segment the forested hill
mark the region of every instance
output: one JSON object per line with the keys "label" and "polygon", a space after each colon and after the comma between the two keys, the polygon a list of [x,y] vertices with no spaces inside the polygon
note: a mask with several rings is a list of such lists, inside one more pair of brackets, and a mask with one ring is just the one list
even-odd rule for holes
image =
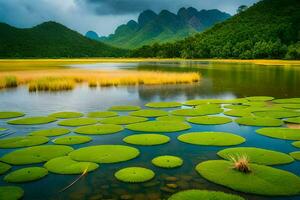
{"label": "forested hill", "polygon": [[223,22],[216,25],[212,28],[204,32],[175,43],[171,43],[160,45],[156,44],[151,46],[145,46],[134,51],[132,56],[139,57],[172,57],[195,58],[239,58],[243,59],[260,58],[277,58],[300,59],[300,0],[262,0],[246,10]]}
{"label": "forested hill", "polygon": [[26,29],[19,29],[3,23],[0,23],[0,58],[52,58],[75,57],[117,57],[125,55],[127,51],[118,49],[96,41],[89,39],[74,31],[56,22],[46,22],[32,28]]}

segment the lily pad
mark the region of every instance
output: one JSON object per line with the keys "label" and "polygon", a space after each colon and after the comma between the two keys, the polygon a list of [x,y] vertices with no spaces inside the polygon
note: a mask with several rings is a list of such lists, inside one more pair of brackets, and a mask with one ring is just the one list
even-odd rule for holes
{"label": "lily pad", "polygon": [[250,162],[253,163],[265,165],[270,165],[287,164],[293,162],[294,160],[292,157],[287,154],[280,152],[257,148],[251,147],[239,147],[235,148],[230,148],[222,150],[217,153],[219,156],[225,159],[230,160],[231,157],[237,155],[247,155],[247,158],[248,156]]}
{"label": "lily pad", "polygon": [[121,105],[119,106],[113,106],[108,109],[111,111],[119,111],[123,112],[134,111],[140,110],[141,108],[140,106],[126,105]]}
{"label": "lily pad", "polygon": [[245,98],[249,101],[256,101],[254,102],[259,101],[257,102],[266,101],[271,101],[275,98],[274,97],[266,96],[253,96],[251,97],[247,97]]}
{"label": "lily pad", "polygon": [[115,177],[119,180],[123,182],[135,183],[139,183],[148,181],[154,178],[155,174],[152,170],[146,168],[138,167],[129,167],[120,170],[115,173]]}
{"label": "lily pad", "polygon": [[269,105],[268,102],[264,101],[252,101],[245,103],[242,105],[251,106],[248,108],[255,107],[267,107]]}
{"label": "lily pad", "polygon": [[149,102],[151,103],[147,103],[145,106],[153,108],[170,108],[181,107],[182,105],[181,103],[175,102]]}
{"label": "lily pad", "polygon": [[188,133],[178,136],[178,140],[185,143],[197,145],[214,146],[227,146],[236,145],[246,142],[245,138],[242,137],[231,133],[221,132],[191,132],[193,133]]}
{"label": "lily pad", "polygon": [[5,163],[0,162],[0,175],[5,173],[12,168],[11,167],[11,166]]}
{"label": "lily pad", "polygon": [[97,146],[91,146],[78,149],[70,153],[69,155],[73,160],[80,161],[90,162],[101,163],[116,163],[125,161],[133,159],[137,157],[140,153],[138,149],[132,147],[121,145],[99,145]]}
{"label": "lily pad", "polygon": [[263,111],[253,112],[253,114],[259,117],[267,117],[279,119],[286,118],[296,117],[300,116],[300,112],[292,111],[293,110],[287,111],[288,110],[283,110],[281,111]]}
{"label": "lily pad", "polygon": [[197,172],[206,179],[210,181],[230,188],[234,190],[253,194],[271,196],[283,196],[298,195],[300,192],[300,178],[294,174],[286,171],[274,168],[267,166],[254,164],[250,164],[251,173],[244,173],[234,169],[232,162],[227,161],[223,160],[212,160],[210,161],[206,161],[199,164],[196,167]]}
{"label": "lily pad", "polygon": [[49,160],[53,158],[62,156],[66,155],[72,151],[73,151],[73,148],[68,146],[58,145],[41,145],[43,146],[39,146],[29,147],[17,150],[4,155],[4,156],[0,158],[0,160],[6,163],[14,165],[21,165],[30,164],[41,163]]}
{"label": "lily pad", "polygon": [[195,106],[203,104],[235,104],[248,102],[248,100],[244,98],[240,98],[236,99],[207,99],[191,100],[187,101],[183,104],[191,106]]}
{"label": "lily pad", "polygon": [[38,116],[36,117],[34,117],[22,118],[8,121],[7,123],[15,125],[33,125],[46,124],[56,121],[56,118],[52,117]]}
{"label": "lily pad", "polygon": [[163,116],[161,117],[157,117],[156,120],[159,121],[179,121],[184,122],[185,121],[185,117],[181,116]]}
{"label": "lily pad", "polygon": [[197,116],[210,115],[219,114],[223,112],[223,109],[216,105],[202,105],[194,109],[183,109],[175,110],[171,112],[173,115],[184,116],[192,116],[190,117]]}
{"label": "lily pad", "polygon": [[192,127],[188,124],[183,122],[175,121],[151,121],[147,122],[143,122],[134,124],[127,125],[126,128],[133,131],[152,132],[174,132],[186,130],[190,129]]}
{"label": "lily pad", "polygon": [[272,127],[279,126],[283,125],[283,122],[281,120],[272,118],[262,117],[241,117],[243,118],[236,119],[235,122],[241,125],[254,126],[261,126]]}
{"label": "lily pad", "polygon": [[65,126],[75,127],[78,126],[83,126],[95,124],[98,122],[96,119],[92,118],[77,118],[73,119],[67,119],[59,122],[58,125]]}
{"label": "lily pad", "polygon": [[151,163],[158,167],[165,168],[175,168],[179,167],[183,165],[183,160],[179,157],[167,155],[163,156],[160,156],[153,159],[152,159]]}
{"label": "lily pad", "polygon": [[75,133],[91,135],[98,135],[111,134],[119,132],[123,130],[124,129],[121,125],[109,124],[103,124],[99,125],[95,125],[87,126],[80,127],[74,130]]}
{"label": "lily pad", "polygon": [[107,118],[100,120],[101,123],[106,124],[113,124],[124,125],[136,123],[141,122],[147,121],[148,119],[148,118],[132,116],[116,116],[118,117],[113,117]]}
{"label": "lily pad", "polygon": [[281,104],[280,106],[284,108],[291,109],[300,109],[300,103],[298,104]]}
{"label": "lily pad", "polygon": [[5,139],[1,139],[0,142],[0,148],[16,148],[33,146],[40,145],[48,142],[50,140],[46,137],[42,136],[17,136],[19,137],[14,137]]}
{"label": "lily pad", "polygon": [[292,145],[298,148],[300,148],[300,141],[295,141],[297,142],[293,142]]}
{"label": "lily pad", "polygon": [[300,117],[296,117],[294,118],[290,118],[283,120],[288,123],[300,124]]}
{"label": "lily pad", "polygon": [[297,152],[291,152],[290,155],[297,160],[300,160],[300,151],[295,151]]}
{"label": "lily pad", "polygon": [[9,130],[6,128],[1,128],[0,126],[0,132],[3,131]]}
{"label": "lily pad", "polygon": [[167,114],[169,113],[163,110],[151,109],[145,109],[136,111],[130,113],[130,115],[134,116],[143,117],[157,117],[169,115]]}
{"label": "lily pad", "polygon": [[273,100],[274,103],[283,104],[300,104],[300,98],[287,98],[285,99],[279,99]]}
{"label": "lily pad", "polygon": [[300,140],[300,129],[282,128],[261,128],[263,129],[256,130],[256,133],[269,137],[274,138],[288,140]]}
{"label": "lily pad", "polygon": [[118,116],[118,113],[117,112],[109,111],[95,111],[97,112],[92,112],[88,113],[88,117],[93,118],[102,118],[113,117]]}
{"label": "lily pad", "polygon": [[236,117],[246,117],[254,115],[252,114],[253,112],[266,111],[276,111],[287,110],[279,106],[276,105],[274,106],[263,107],[259,106],[249,106],[248,108],[242,109],[235,109],[227,111],[224,112],[225,115]]}
{"label": "lily pad", "polygon": [[24,190],[20,187],[14,186],[0,186],[0,200],[17,200],[22,198],[24,194]]}
{"label": "lily pad", "polygon": [[70,133],[70,130],[69,130],[65,128],[53,128],[49,129],[39,130],[29,133],[29,135],[34,136],[41,136],[50,137],[64,135]]}
{"label": "lily pad", "polygon": [[168,200],[243,200],[245,199],[237,195],[223,193],[223,192],[210,191],[206,190],[197,190],[193,189],[195,190],[189,190],[181,191],[177,193],[172,195]]}
{"label": "lily pad", "polygon": [[25,115],[24,113],[20,112],[13,112],[5,111],[1,111],[0,114],[0,119],[7,119],[21,117]]}
{"label": "lily pad", "polygon": [[198,116],[200,117],[195,117],[187,119],[187,121],[195,124],[212,125],[216,125],[229,123],[233,121],[231,119],[227,117],[215,116]]}
{"label": "lily pad", "polygon": [[82,115],[84,114],[77,112],[56,112],[58,113],[54,113],[50,115],[49,116],[62,119],[76,118],[84,116]]}
{"label": "lily pad", "polygon": [[29,182],[33,181],[38,180],[44,177],[48,174],[48,170],[44,168],[40,167],[27,167],[29,168],[25,168],[19,169],[8,174],[4,177],[4,181],[12,183],[18,183]]}
{"label": "lily pad", "polygon": [[158,134],[134,134],[136,135],[131,135],[124,138],[123,141],[130,144],[141,145],[148,146],[164,144],[169,142],[170,140],[171,139],[167,136]]}
{"label": "lily pad", "polygon": [[53,143],[61,145],[70,145],[81,144],[89,142],[93,139],[87,136],[64,136],[66,137],[55,138],[57,139],[53,140]]}
{"label": "lily pad", "polygon": [[89,172],[93,171],[99,167],[99,165],[95,163],[89,162],[78,162],[73,160],[68,156],[62,156],[64,157],[59,157],[49,160],[46,164],[45,162],[44,167],[48,169],[50,172],[60,174],[81,174],[85,172]]}
{"label": "lily pad", "polygon": [[239,109],[244,109],[250,107],[247,105],[243,105],[245,104],[241,105],[237,104],[238,105],[232,104],[234,105],[225,105],[224,108],[229,109],[234,109],[232,110]]}

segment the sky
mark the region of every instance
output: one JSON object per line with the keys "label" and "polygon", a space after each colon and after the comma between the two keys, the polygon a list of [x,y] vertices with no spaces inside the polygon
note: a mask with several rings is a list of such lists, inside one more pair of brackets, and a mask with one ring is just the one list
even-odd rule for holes
{"label": "sky", "polygon": [[218,9],[226,12],[232,15],[236,13],[237,8],[241,5],[251,5],[259,0],[0,0],[0,22],[4,22],[16,27],[23,28],[31,27],[46,21],[55,21],[63,24],[70,28],[83,34],[90,30],[96,31],[99,35],[104,36],[113,33],[117,26],[128,22],[130,19],[137,20],[139,13],[146,9],[150,9],[156,12],[166,9],[175,12],[182,7],[194,7],[199,10],[204,9]]}

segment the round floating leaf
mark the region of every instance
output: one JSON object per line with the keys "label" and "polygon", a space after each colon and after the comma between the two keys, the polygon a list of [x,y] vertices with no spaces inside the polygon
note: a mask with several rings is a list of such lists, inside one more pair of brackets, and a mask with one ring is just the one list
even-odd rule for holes
{"label": "round floating leaf", "polygon": [[229,123],[233,121],[230,118],[218,116],[198,116],[200,117],[195,117],[187,119],[187,121],[195,124],[212,125],[216,125]]}
{"label": "round floating leaf", "polygon": [[153,108],[170,108],[181,107],[182,105],[181,103],[175,102],[149,102],[151,103],[147,103],[145,106]]}
{"label": "round floating leaf", "polygon": [[196,169],[201,176],[210,181],[230,188],[234,190],[249,193],[260,195],[277,196],[281,196],[298,195],[300,191],[300,178],[294,174],[286,171],[274,168],[267,166],[254,164],[250,164],[251,173],[244,173],[234,169],[233,167],[233,163],[228,161],[222,160],[212,160],[210,161],[202,162],[196,166]]}
{"label": "round floating leaf", "polygon": [[246,97],[247,100],[252,101],[256,101],[254,102],[259,101],[257,102],[266,101],[271,101],[275,98],[274,97],[266,96],[254,96],[252,97]]}
{"label": "round floating leaf", "polygon": [[132,147],[120,145],[100,145],[96,146],[91,146],[78,149],[70,153],[69,155],[73,160],[80,161],[90,162],[101,163],[115,163],[130,160],[137,157],[140,153],[138,149]]}
{"label": "round floating leaf", "polygon": [[136,131],[149,132],[174,132],[186,130],[190,129],[192,127],[188,124],[183,122],[175,121],[150,121],[148,122],[144,122],[133,124],[127,125],[126,128],[130,130]]}
{"label": "round floating leaf", "polygon": [[50,160],[46,163],[45,163],[44,167],[48,169],[50,172],[60,174],[81,174],[85,172],[88,172],[93,171],[99,167],[99,165],[95,163],[89,162],[78,162],[73,160],[68,156],[64,156],[62,157],[58,157]]}
{"label": "round floating leaf", "polygon": [[295,151],[297,152],[291,152],[290,155],[297,160],[300,160],[300,151]]}
{"label": "round floating leaf", "polygon": [[280,106],[284,108],[291,109],[300,109],[300,103],[298,104],[281,104]]}
{"label": "round floating leaf", "polygon": [[184,116],[197,116],[210,115],[219,114],[223,112],[223,109],[217,106],[213,105],[209,105],[209,107],[205,105],[201,107],[201,106],[194,109],[185,109],[175,110],[171,112],[173,115]]}
{"label": "round floating leaf", "polygon": [[272,127],[279,126],[283,125],[283,122],[281,120],[272,118],[262,117],[241,117],[243,118],[236,119],[235,122],[241,125],[254,126],[261,126]]}
{"label": "round floating leaf", "polygon": [[194,100],[190,100],[184,103],[185,105],[194,106],[205,104],[233,104],[244,103],[248,102],[248,100],[244,98],[239,98],[237,99],[206,99]]}
{"label": "round floating leaf", "polygon": [[170,140],[171,139],[167,136],[158,134],[137,134],[135,135],[131,135],[124,138],[123,141],[130,144],[141,145],[148,146],[164,144],[169,142]]}
{"label": "round floating leaf", "polygon": [[300,112],[283,110],[281,111],[263,111],[253,112],[253,114],[259,117],[267,117],[279,119],[286,118],[296,117],[300,116]]}
{"label": "round floating leaf", "polygon": [[245,142],[245,138],[242,137],[231,133],[221,132],[193,132],[191,133],[183,134],[179,136],[178,135],[178,140],[190,144],[198,145],[215,146],[226,146],[237,145]]}
{"label": "round floating leaf", "polygon": [[98,121],[96,119],[92,118],[78,118],[74,119],[70,119],[64,120],[59,122],[58,125],[65,126],[75,127],[78,126],[83,126],[87,125],[96,124]]}
{"label": "round floating leaf", "polygon": [[300,129],[282,128],[263,128],[256,131],[259,134],[270,137],[279,139],[292,140],[300,140]]}
{"label": "round floating leaf", "polygon": [[39,130],[29,133],[29,135],[36,136],[41,136],[50,137],[64,135],[70,133],[70,130],[69,130],[65,128],[50,128],[52,129]]}
{"label": "round floating leaf", "polygon": [[274,103],[283,104],[300,104],[300,98],[288,98],[286,99],[279,99],[273,100]]}
{"label": "round floating leaf", "polygon": [[48,142],[50,140],[46,137],[42,136],[17,136],[19,137],[14,137],[5,139],[1,139],[0,142],[0,148],[16,148],[33,146],[40,145]]}
{"label": "round floating leaf", "polygon": [[251,147],[238,147],[236,148],[230,148],[219,151],[217,154],[221,157],[225,159],[230,160],[232,156],[239,155],[247,155],[248,158],[251,163],[261,164],[266,165],[272,165],[285,164],[293,162],[294,160],[292,157],[287,154],[280,152],[257,148]]}
{"label": "round floating leaf", "polygon": [[287,110],[279,106],[274,105],[276,106],[260,107],[262,106],[249,106],[248,108],[242,109],[235,109],[227,111],[224,112],[225,115],[236,117],[245,117],[252,116],[252,112],[267,111],[274,111]]}
{"label": "round floating leaf", "polygon": [[40,167],[29,167],[27,168],[23,168],[12,172],[8,174],[4,177],[4,181],[14,183],[20,183],[33,181],[38,180],[44,177],[48,174],[48,170],[44,168]]}
{"label": "round floating leaf", "polygon": [[83,134],[94,135],[98,135],[111,134],[119,132],[123,130],[124,129],[121,125],[109,124],[103,124],[99,125],[95,125],[80,127],[74,130],[75,133]]}
{"label": "round floating leaf", "polygon": [[50,115],[49,116],[62,119],[76,118],[84,116],[82,115],[84,114],[77,112],[56,112],[58,113],[54,113]]}
{"label": "round floating leaf", "polygon": [[135,111],[130,113],[130,115],[134,116],[143,117],[157,117],[169,115],[167,114],[169,113],[163,110],[147,109],[142,109],[144,110]]}
{"label": "round floating leaf", "polygon": [[5,163],[0,162],[0,175],[5,173],[12,168],[11,167],[11,166]]}
{"label": "round floating leaf", "polygon": [[172,195],[168,200],[243,200],[245,199],[241,197],[236,195],[223,193],[223,192],[210,191],[204,190],[185,190]]}
{"label": "round floating leaf", "polygon": [[66,136],[64,137],[56,138],[57,139],[53,140],[53,143],[63,145],[70,145],[81,144],[89,142],[93,139],[87,136]]}
{"label": "round floating leaf", "polygon": [[120,170],[115,173],[115,177],[119,180],[123,182],[136,183],[145,182],[150,180],[154,178],[155,174],[152,170],[140,167],[129,167]]}
{"label": "round floating leaf", "polygon": [[250,107],[248,108],[255,107],[267,107],[268,106],[268,102],[262,101],[252,101],[245,103],[242,105],[252,106]]}
{"label": "round floating leaf", "polygon": [[119,106],[113,106],[108,109],[111,111],[121,111],[125,112],[130,111],[136,111],[142,109],[138,106],[126,105],[121,105]]}
{"label": "round floating leaf", "polygon": [[24,190],[22,188],[14,186],[0,186],[0,200],[17,200],[22,198],[24,194]]}
{"label": "round floating leaf", "polygon": [[[284,121],[288,123],[300,124],[300,117],[296,117],[294,118],[289,118],[285,120]],[[299,105],[300,105],[300,104],[299,103]]]}
{"label": "round floating leaf", "polygon": [[0,132],[3,131],[9,130],[6,128],[1,128],[0,126]]}
{"label": "round floating leaf", "polygon": [[44,162],[56,157],[58,157],[66,155],[72,151],[73,151],[73,148],[68,146],[58,145],[45,145],[41,146],[37,146],[20,149],[9,153],[0,158],[0,160],[6,163],[17,165],[31,164]]}
{"label": "round floating leaf", "polygon": [[116,116],[118,117],[113,117],[107,118],[100,120],[101,123],[106,124],[113,124],[124,125],[136,123],[141,122],[147,121],[148,119],[148,118],[132,116]]}
{"label": "round floating leaf", "polygon": [[45,124],[50,123],[56,121],[56,118],[52,117],[48,117],[40,116],[41,117],[37,116],[39,117],[34,117],[22,118],[14,120],[11,120],[7,122],[7,123],[15,125],[32,125]]}
{"label": "round floating leaf", "polygon": [[88,113],[88,117],[93,118],[102,118],[113,117],[118,116],[118,113],[117,112],[109,111],[95,111],[97,112],[92,112]]}
{"label": "round floating leaf", "polygon": [[250,107],[247,105],[237,105],[233,104],[235,105],[225,105],[224,108],[229,109],[234,109],[232,110],[239,109],[244,109]]}
{"label": "round floating leaf", "polygon": [[151,161],[155,166],[165,168],[174,168],[179,167],[183,165],[183,160],[181,158],[174,156],[164,155],[166,156],[160,156],[155,158]]}
{"label": "round floating leaf", "polygon": [[157,117],[156,120],[159,121],[174,121],[172,122],[176,121],[179,121],[184,122],[185,121],[185,117],[181,116],[164,116],[160,117]]}
{"label": "round floating leaf", "polygon": [[292,145],[298,148],[300,148],[300,141],[295,141],[297,142],[293,142]]}
{"label": "round floating leaf", "polygon": [[1,111],[0,114],[0,119],[8,119],[12,118],[21,117],[25,115],[24,113],[18,112]]}

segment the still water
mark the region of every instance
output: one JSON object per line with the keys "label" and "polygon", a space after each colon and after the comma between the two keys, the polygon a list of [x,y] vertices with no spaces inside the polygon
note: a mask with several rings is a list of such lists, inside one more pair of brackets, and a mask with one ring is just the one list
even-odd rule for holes
{"label": "still water", "polygon": [[[202,78],[201,83],[185,85],[170,85],[90,88],[85,85],[80,85],[71,91],[50,93],[46,92],[29,93],[26,86],[0,91],[0,110],[15,110],[24,112],[29,116],[47,115],[59,111],[77,111],[85,113],[93,111],[104,110],[114,105],[143,105],[151,101],[176,101],[183,102],[190,99],[213,98],[229,99],[233,98],[258,95],[271,96],[278,98],[293,97],[300,97],[300,66],[293,67],[289,66],[261,66],[250,64],[216,64],[205,62],[167,62],[162,63],[115,63],[80,65],[74,65],[69,67],[83,67],[81,68],[110,70],[121,69],[167,71],[186,72],[190,71],[201,73]],[[198,125],[193,125],[191,130],[167,134],[172,140],[168,143],[163,145],[148,147],[134,146],[140,150],[141,154],[138,158],[118,164],[102,164],[98,170],[90,173],[66,191],[59,193],[59,191],[79,176],[50,174],[46,177],[38,181],[24,184],[17,184],[25,190],[24,200],[69,199],[118,199],[128,197],[141,200],[146,199],[165,199],[174,192],[186,189],[206,189],[238,194],[248,199],[300,199],[300,196],[277,198],[270,198],[240,193],[209,182],[199,176],[194,169],[198,163],[206,160],[219,159],[215,153],[225,147],[208,147],[185,144],[178,141],[177,136],[183,133],[198,131],[222,131],[231,132],[245,137],[247,142],[239,146],[251,146],[280,151],[287,153],[298,150],[288,141],[268,138],[255,133],[256,127],[240,126],[234,123],[223,125],[212,126]],[[132,166],[139,166],[151,169],[156,173],[156,177],[152,181],[142,184],[127,184],[117,181],[113,175],[118,169]],[[80,145],[73,145],[75,149],[86,146],[104,144],[125,144],[121,139],[135,132],[127,130],[118,133],[109,135],[93,136],[93,141],[89,143]],[[151,164],[151,159],[157,156],[166,154],[178,156],[184,159],[184,165],[176,169],[162,169],[155,167]],[[5,121],[1,119],[0,126],[9,128],[8,133],[13,133],[9,137],[24,135],[32,131],[57,126],[55,122],[47,125],[29,126],[19,126],[7,125]],[[291,164],[276,167],[290,171],[300,176],[300,162],[296,161]],[[174,183],[178,186],[177,190],[165,187],[167,183]],[[2,150],[0,156],[15,149]],[[8,185],[3,182],[3,174],[0,178],[0,185]],[[14,170],[21,167],[13,167]]]}

